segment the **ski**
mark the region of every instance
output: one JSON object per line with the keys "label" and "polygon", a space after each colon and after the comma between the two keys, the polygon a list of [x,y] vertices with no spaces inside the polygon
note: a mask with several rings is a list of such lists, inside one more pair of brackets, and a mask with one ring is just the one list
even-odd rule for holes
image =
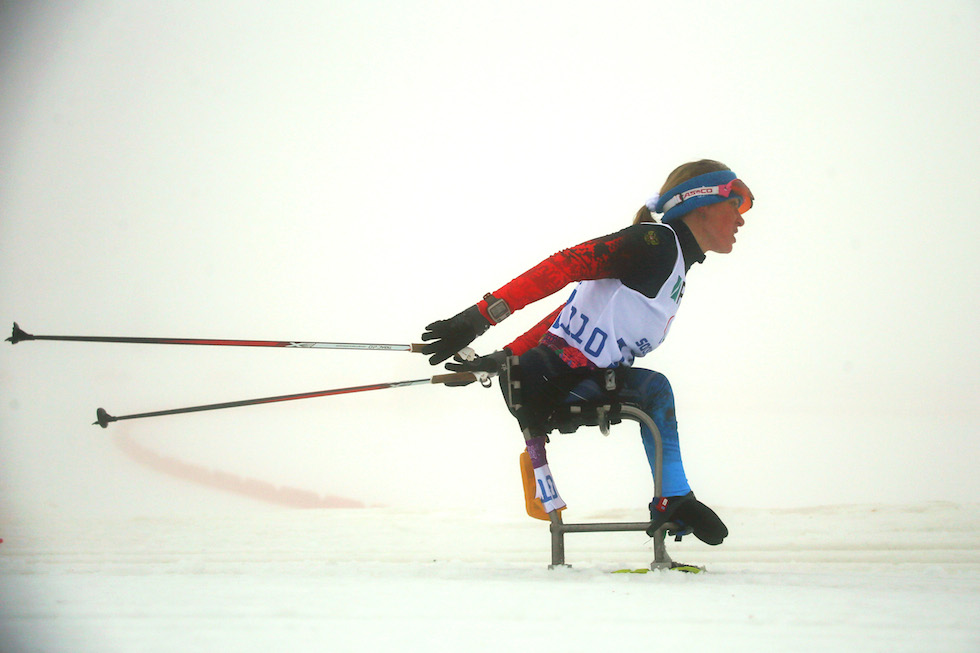
{"label": "ski", "polygon": [[[706,572],[705,566],[699,566],[687,564],[672,562],[669,567],[663,568],[668,571],[676,571],[686,573],[699,573]],[[622,574],[646,574],[656,570],[648,568],[631,569],[627,568],[623,569],[615,570],[609,573]]]}

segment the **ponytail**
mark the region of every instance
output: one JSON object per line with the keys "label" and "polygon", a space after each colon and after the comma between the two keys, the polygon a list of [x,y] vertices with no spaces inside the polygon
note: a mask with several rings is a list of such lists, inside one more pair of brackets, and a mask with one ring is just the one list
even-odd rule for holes
{"label": "ponytail", "polygon": [[642,223],[648,223],[657,221],[654,217],[649,207],[644,204],[637,212],[633,220],[633,224],[636,225]]}

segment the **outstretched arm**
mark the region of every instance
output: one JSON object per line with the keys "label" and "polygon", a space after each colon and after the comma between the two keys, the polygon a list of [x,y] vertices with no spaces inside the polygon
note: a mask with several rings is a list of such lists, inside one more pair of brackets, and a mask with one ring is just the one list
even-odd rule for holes
{"label": "outstretched arm", "polygon": [[[469,344],[486,330],[527,305],[561,290],[570,283],[584,280],[606,278],[625,278],[641,269],[650,252],[646,245],[659,244],[656,239],[649,239],[645,236],[651,225],[637,225],[604,237],[588,241],[561,251],[551,256],[511,281],[479,302],[452,318],[431,323],[422,337],[423,341],[433,341],[423,347],[423,353],[431,355],[430,364],[438,364]],[[514,346],[521,347],[536,329],[546,330],[547,326],[542,327],[546,320],[516,341]]]}

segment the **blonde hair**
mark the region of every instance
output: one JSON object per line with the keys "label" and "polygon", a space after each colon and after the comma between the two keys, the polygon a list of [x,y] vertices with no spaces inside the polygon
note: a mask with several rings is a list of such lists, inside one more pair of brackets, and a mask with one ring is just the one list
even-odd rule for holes
{"label": "blonde hair", "polygon": [[[686,163],[674,169],[669,175],[659,191],[661,195],[678,185],[700,175],[715,172],[731,170],[724,164],[715,160],[704,159]],[[649,207],[645,205],[637,211],[633,221],[633,225],[645,222],[656,222]]]}

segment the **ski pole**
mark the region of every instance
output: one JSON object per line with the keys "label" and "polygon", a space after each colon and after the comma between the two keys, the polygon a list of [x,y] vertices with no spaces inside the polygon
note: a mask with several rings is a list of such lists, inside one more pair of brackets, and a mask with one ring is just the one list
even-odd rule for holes
{"label": "ski pole", "polygon": [[337,395],[426,384],[465,384],[478,379],[477,374],[470,372],[458,372],[433,376],[429,378],[376,384],[260,398],[165,410],[135,414],[116,416],[111,415],[103,408],[97,408],[97,419],[94,423],[106,429],[110,422],[222,409]]}
{"label": "ski pole", "polygon": [[421,353],[422,344],[345,343],[340,342],[278,341],[182,338],[124,337],[59,335],[35,335],[24,332],[15,321],[12,336],[5,340],[14,344],[26,340],[38,340],[142,344],[204,345],[223,346],[272,347],[319,349],[401,351]]}

